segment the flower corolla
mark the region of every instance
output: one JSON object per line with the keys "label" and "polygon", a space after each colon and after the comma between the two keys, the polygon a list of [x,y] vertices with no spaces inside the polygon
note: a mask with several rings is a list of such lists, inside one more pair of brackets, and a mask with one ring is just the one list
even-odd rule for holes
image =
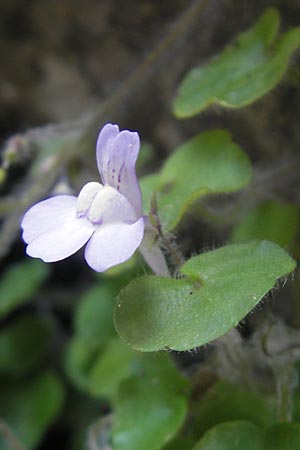
{"label": "flower corolla", "polygon": [[135,166],[140,146],[139,133],[126,130],[120,132],[118,125],[106,124],[99,133],[96,150],[97,163],[102,183],[94,182],[87,183],[81,190],[78,197],[71,195],[57,195],[40,202],[31,207],[24,215],[21,225],[23,229],[23,239],[28,244],[26,251],[29,256],[41,259],[46,262],[53,262],[61,260],[73,254],[86,244],[84,255],[87,263],[95,271],[102,272],[129,259],[140,245],[144,237],[145,221],[142,212],[142,201],[141,192],[135,171]]}

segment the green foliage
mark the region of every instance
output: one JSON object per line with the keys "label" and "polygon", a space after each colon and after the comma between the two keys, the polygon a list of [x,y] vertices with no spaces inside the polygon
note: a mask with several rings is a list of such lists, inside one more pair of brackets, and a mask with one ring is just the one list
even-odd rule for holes
{"label": "green foliage", "polygon": [[[163,450],[191,450],[198,441],[207,432],[223,422],[246,421],[263,428],[272,425],[276,422],[274,407],[274,399],[265,398],[262,394],[243,389],[226,381],[218,381],[204,393],[200,391],[199,399],[197,396],[198,388],[195,389],[190,408],[190,421],[187,427],[166,446]],[[228,447],[220,447],[224,450]],[[196,376],[196,380],[200,379]],[[244,449],[244,447],[238,450]]]}
{"label": "green foliage", "polygon": [[265,443],[264,450],[296,450],[299,448],[300,440],[300,423],[281,423],[275,425],[272,427],[267,429],[265,433]]}
{"label": "green foliage", "polygon": [[[53,345],[63,345],[69,334],[69,298],[73,297],[79,282],[63,288],[59,285],[59,292],[64,302],[62,311],[55,300],[53,310],[50,296],[57,294],[54,286],[46,293],[48,302],[29,306],[39,308],[30,318],[14,310],[35,297],[48,275],[49,266],[36,260],[17,265],[5,272],[0,281],[0,319],[4,319],[0,335],[0,415],[27,450],[37,449],[43,436],[62,410],[64,389],[59,378],[45,368],[51,356],[55,356],[54,364],[59,365],[62,354],[65,372],[74,385],[68,392],[67,407],[61,416],[61,429],[71,431],[62,447],[81,450],[84,446],[95,449],[108,446],[120,450],[297,450],[300,440],[300,423],[276,423],[274,405],[282,406],[269,389],[267,398],[263,391],[264,375],[274,375],[270,386],[276,386],[276,363],[281,369],[285,355],[271,352],[266,362],[256,340],[258,332],[253,334],[254,349],[258,349],[258,362],[252,351],[253,369],[262,370],[260,395],[220,380],[208,389],[212,379],[196,380],[194,366],[187,365],[187,373],[191,375],[193,396],[190,400],[190,385],[173,363],[170,353],[141,353],[170,349],[184,351],[203,345],[221,336],[240,322],[261,300],[277,281],[295,268],[295,262],[279,245],[291,248],[298,230],[298,207],[267,201],[250,211],[234,229],[232,235],[233,244],[194,257],[185,262],[175,278],[144,275],[133,280],[137,272],[136,257],[100,275],[94,287],[83,295],[75,305],[73,332],[62,352],[51,352]],[[190,72],[183,81],[174,104],[175,114],[179,117],[193,116],[212,104],[235,108],[249,104],[276,86],[285,73],[290,57],[300,42],[300,28],[295,28],[278,37],[279,17],[275,9],[268,9],[251,29],[243,33],[212,62]],[[232,139],[227,130],[210,130],[197,135],[181,145],[167,160],[159,172],[145,177],[141,183],[145,211],[152,221],[158,220],[166,232],[172,231],[187,217],[192,221],[201,208],[201,200],[212,194],[231,194],[248,185],[252,177],[252,169],[247,155]],[[82,160],[72,160],[69,153],[78,129],[69,134],[42,138],[41,151],[28,171],[29,199],[38,197],[31,182],[47,173],[51,179],[43,191],[52,186],[63,161],[66,171],[75,174]],[[152,159],[152,146],[143,145],[136,171],[143,171]],[[215,372],[210,355],[204,359],[213,380],[222,372],[222,366]],[[295,381],[282,377],[282,392],[289,394]],[[297,392],[293,420],[297,420],[300,414],[299,392]],[[245,368],[237,364],[234,376],[243,378]],[[259,344],[267,343],[265,353],[269,348],[269,337],[265,331]],[[296,346],[291,340],[288,357],[290,362]],[[0,435],[0,450],[11,449]],[[115,323],[122,340],[116,335],[112,320],[113,310]],[[5,200],[3,208],[14,208],[15,204]],[[176,359],[185,365],[185,355],[176,355]],[[68,153],[58,159],[58,148]],[[90,431],[83,437],[83,430],[91,423]],[[232,364],[225,354],[223,363]],[[255,239],[269,239],[240,244]],[[19,204],[26,205],[25,195]],[[183,244],[191,238],[186,235]],[[193,223],[189,230],[192,235]]]}
{"label": "green foliage", "polygon": [[21,317],[11,325],[3,329],[0,334],[0,374],[14,376],[18,376],[23,375],[37,368],[45,360],[49,353],[53,331],[53,324],[48,318],[34,317]]}
{"label": "green foliage", "polygon": [[[292,417],[293,421],[298,422],[300,423],[300,387],[299,382],[297,387],[294,391],[293,406]],[[300,368],[299,363],[300,362],[296,363],[296,375],[299,379]]]}
{"label": "green foliage", "polygon": [[192,450],[241,450],[298,450],[300,441],[300,423],[280,423],[264,430],[250,422],[244,421],[233,421],[220,424],[208,430]]}
{"label": "green foliage", "polygon": [[141,182],[144,204],[144,211],[149,211],[152,193],[156,194],[159,218],[167,231],[174,228],[182,218],[186,211],[200,198],[211,193],[226,193],[235,191],[247,185],[251,178],[251,168],[248,158],[239,146],[232,141],[229,132],[222,130],[214,130],[199,134],[183,144],[167,160],[161,171],[157,174],[144,177]]}
{"label": "green foliage", "polygon": [[194,407],[195,423],[195,432],[199,437],[205,432],[216,425],[223,422],[239,420],[249,421],[259,426],[265,427],[274,423],[275,419],[274,405],[262,395],[257,393],[244,390],[225,381],[219,381],[212,386],[201,399],[201,401],[196,403]]}
{"label": "green foliage", "polygon": [[0,281],[0,318],[4,317],[7,315],[17,307],[31,299],[41,286],[48,276],[49,273],[48,266],[39,261],[27,259],[25,262],[17,264],[6,270]]}
{"label": "green foliage", "polygon": [[80,389],[89,390],[89,381],[88,374],[97,357],[111,337],[115,335],[112,322],[112,314],[115,294],[118,287],[113,287],[112,283],[98,283],[83,295],[79,300],[74,316],[74,324],[75,332],[72,338],[68,343],[65,354],[65,368],[70,378]]}
{"label": "green foliage", "polygon": [[295,261],[279,246],[267,241],[227,246],[191,258],[179,269],[184,278],[176,280],[150,276],[144,276],[132,281],[119,295],[115,311],[115,323],[120,336],[134,349],[142,351],[152,351],[168,348],[176,350],[186,350],[205,344],[222,335],[237,324],[263,297],[274,285],[277,279],[291,272],[295,267]]}
{"label": "green foliage", "polygon": [[174,103],[174,112],[176,116],[181,118],[195,115],[214,103],[220,104],[227,107],[238,108],[251,103],[271,90],[279,83],[285,72],[291,55],[300,44],[300,28],[294,28],[278,37],[279,21],[278,11],[269,8],[259,19],[255,25],[247,31],[241,34],[234,43],[230,45],[216,58],[211,62],[203,66],[195,68],[186,75],[180,87]]}
{"label": "green foliage", "polygon": [[167,444],[167,445],[163,447],[163,450],[191,450],[196,441],[193,436],[188,436],[180,437],[182,436],[177,436],[172,440]]}
{"label": "green foliage", "polygon": [[[10,382],[2,383],[0,391],[0,415],[5,421],[14,431],[17,437],[28,450],[36,448],[45,431],[58,415],[61,410],[64,399],[64,392],[61,383],[56,375],[51,372],[47,372],[37,376],[37,377],[18,384]],[[6,442],[2,441],[0,436],[0,446],[1,450],[12,450]]]}
{"label": "green foliage", "polygon": [[133,371],[135,365],[138,359],[138,355],[127,346],[117,337],[110,340],[101,354],[95,360],[91,368],[89,375],[89,391],[93,396],[109,398],[113,400],[121,381],[128,377]]}
{"label": "green foliage", "polygon": [[114,450],[154,450],[160,448],[171,439],[183,423],[187,410],[187,403],[186,398],[188,391],[186,382],[179,374],[171,362],[168,354],[159,354],[152,357],[148,355],[143,359],[143,369],[140,374],[132,376],[121,383],[116,403],[116,415],[112,433],[113,446]]}
{"label": "green foliage", "polygon": [[233,242],[243,242],[255,239],[268,239],[284,247],[291,247],[298,231],[299,223],[299,212],[298,208],[292,205],[288,205],[271,201],[267,201],[248,212],[241,222],[237,224],[232,233],[231,240]]}
{"label": "green foliage", "polygon": [[83,391],[88,391],[88,383],[89,385],[88,374],[90,369],[97,356],[98,352],[98,348],[88,344],[83,340],[79,338],[81,337],[74,336],[68,343],[65,348],[64,365],[65,370],[69,378],[75,386],[79,389]]}
{"label": "green foliage", "polygon": [[102,283],[98,283],[84,294],[79,300],[74,315],[74,327],[75,335],[87,343],[91,343],[99,345],[105,344],[107,341],[114,333],[113,323],[111,318],[114,304],[115,295],[117,294],[119,282],[115,283],[117,285],[113,287],[113,283],[103,282]]}
{"label": "green foliage", "polygon": [[234,422],[229,422],[220,424],[209,430],[204,436],[196,445],[193,450],[243,450],[264,450],[262,433],[258,427],[250,422],[244,421],[236,421]]}
{"label": "green foliage", "polygon": [[124,279],[114,277],[105,279],[81,297],[76,308],[74,319],[75,334],[68,344],[65,354],[65,368],[70,378],[77,387],[92,396],[108,398],[113,401],[120,382],[132,373],[135,362],[139,355],[130,349],[116,337],[112,319],[112,315],[116,294]]}

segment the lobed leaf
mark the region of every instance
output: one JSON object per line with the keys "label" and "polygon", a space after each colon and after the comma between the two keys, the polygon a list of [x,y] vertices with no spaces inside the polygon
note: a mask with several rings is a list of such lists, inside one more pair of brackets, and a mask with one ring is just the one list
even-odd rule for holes
{"label": "lobed leaf", "polygon": [[251,103],[271,90],[279,83],[285,72],[291,55],[300,44],[300,28],[294,28],[278,37],[279,21],[279,14],[274,8],[268,8],[251,29],[243,33],[217,57],[209,63],[191,70],[184,78],[179,88],[173,107],[175,115],[180,118],[193,116],[202,111],[210,105],[216,103],[226,107],[238,108]]}
{"label": "lobed leaf", "polygon": [[119,294],[114,314],[115,325],[119,334],[133,349],[143,351],[154,351],[168,348],[176,350],[186,350],[203,345],[221,336],[240,322],[255,306],[274,285],[277,279],[294,270],[295,262],[280,246],[267,241],[246,243],[226,246],[210,252],[204,253],[189,260],[182,266],[180,271],[184,278],[178,280],[151,276],[144,276],[132,281]]}
{"label": "lobed leaf", "polygon": [[185,213],[195,201],[210,193],[228,193],[240,189],[249,183],[251,178],[251,168],[248,157],[238,145],[232,142],[230,133],[225,130],[214,130],[199,134],[181,145],[168,159],[162,169],[158,174],[146,176],[141,181],[145,212],[149,211],[152,193],[156,194],[157,199],[158,213],[161,221],[166,230],[174,228],[182,218]]}

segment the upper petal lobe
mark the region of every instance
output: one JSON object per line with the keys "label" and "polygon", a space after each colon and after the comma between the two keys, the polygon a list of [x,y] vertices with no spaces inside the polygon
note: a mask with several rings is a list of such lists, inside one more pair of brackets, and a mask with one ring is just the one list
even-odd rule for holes
{"label": "upper petal lobe", "polygon": [[118,127],[115,125],[107,124],[100,132],[97,143],[97,160],[99,169],[103,183],[112,186],[127,198],[134,207],[139,218],[142,212],[142,202],[140,189],[135,171],[135,166],[139,151],[140,146],[140,142],[138,133],[125,130],[118,132]]}
{"label": "upper petal lobe", "polygon": [[103,168],[107,166],[110,158],[110,154],[111,144],[114,139],[119,133],[119,129],[118,125],[115,125],[108,123],[101,129],[97,139],[96,150],[96,156],[98,168],[103,182],[105,181],[104,178]]}

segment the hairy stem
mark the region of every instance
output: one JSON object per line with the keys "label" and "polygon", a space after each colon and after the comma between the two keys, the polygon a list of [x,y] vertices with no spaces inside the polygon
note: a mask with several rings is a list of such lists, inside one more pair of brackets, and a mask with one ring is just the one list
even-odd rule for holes
{"label": "hairy stem", "polygon": [[280,422],[292,422],[293,406],[293,398],[294,390],[297,385],[297,374],[294,365],[291,363],[274,367],[275,377],[276,381],[277,397],[277,420]]}

